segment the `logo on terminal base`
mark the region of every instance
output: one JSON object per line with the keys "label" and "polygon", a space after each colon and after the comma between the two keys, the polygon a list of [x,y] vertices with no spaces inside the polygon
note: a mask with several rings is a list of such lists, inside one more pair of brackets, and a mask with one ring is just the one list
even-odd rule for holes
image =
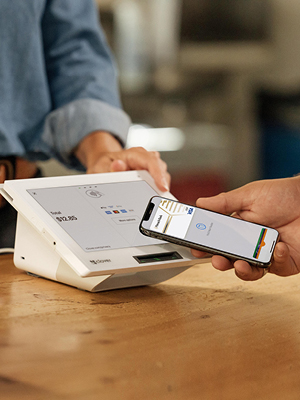
{"label": "logo on terminal base", "polygon": [[111,262],[111,259],[98,259],[96,260],[89,260],[91,264],[97,265],[98,264],[103,263],[107,263]]}

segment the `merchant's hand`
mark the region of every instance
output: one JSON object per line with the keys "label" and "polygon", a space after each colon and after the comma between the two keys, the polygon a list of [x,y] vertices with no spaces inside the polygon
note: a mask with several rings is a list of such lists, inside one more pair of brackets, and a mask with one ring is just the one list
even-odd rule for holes
{"label": "merchant's hand", "polygon": [[141,147],[137,147],[124,150],[121,146],[117,139],[107,132],[98,131],[92,133],[83,139],[75,150],[75,155],[87,169],[87,173],[92,173],[113,172],[133,170],[147,170],[154,179],[158,188],[163,191],[168,191],[170,186],[170,176],[168,172],[166,163],[161,159],[159,152],[150,152]]}

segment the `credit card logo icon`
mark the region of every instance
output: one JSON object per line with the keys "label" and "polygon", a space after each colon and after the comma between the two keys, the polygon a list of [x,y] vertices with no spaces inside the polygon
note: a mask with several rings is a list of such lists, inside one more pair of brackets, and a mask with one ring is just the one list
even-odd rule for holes
{"label": "credit card logo icon", "polygon": [[266,244],[264,240],[266,236],[267,230],[268,229],[263,228],[261,231],[256,247],[253,256],[253,258],[258,259],[262,248]]}

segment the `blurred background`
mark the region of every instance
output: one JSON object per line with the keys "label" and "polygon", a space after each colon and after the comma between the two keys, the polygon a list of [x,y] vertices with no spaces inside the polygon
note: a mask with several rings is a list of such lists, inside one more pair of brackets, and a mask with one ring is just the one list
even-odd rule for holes
{"label": "blurred background", "polygon": [[[130,130],[127,146],[142,146],[149,150],[158,150],[168,164],[172,179],[171,191],[180,200],[192,203],[200,196],[210,196],[236,187],[256,179],[291,176],[300,170],[300,0],[278,0],[95,0],[99,9],[99,17],[118,65],[122,100],[125,111],[131,116],[133,124]],[[55,170],[51,170],[51,175],[60,173]]]}

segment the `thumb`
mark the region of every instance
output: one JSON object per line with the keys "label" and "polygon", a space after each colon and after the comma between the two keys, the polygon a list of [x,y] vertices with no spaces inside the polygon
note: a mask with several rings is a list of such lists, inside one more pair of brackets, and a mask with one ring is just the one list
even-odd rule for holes
{"label": "thumb", "polygon": [[287,276],[296,274],[298,271],[295,264],[293,259],[291,258],[289,249],[286,243],[282,242],[278,242],[275,248],[273,262],[269,270],[270,272],[280,276]]}
{"label": "thumb", "polygon": [[124,161],[120,160],[112,160],[111,157],[107,156],[102,156],[104,157],[99,158],[96,163],[95,163],[88,168],[86,172],[89,174],[94,173],[95,173],[116,172],[128,170],[127,165]]}
{"label": "thumb", "polygon": [[[247,198],[247,190],[242,187],[242,188],[237,189],[226,193],[222,193],[216,196],[211,197],[207,198],[200,198],[195,202],[198,207],[207,209],[225,214],[232,214],[233,212],[237,212],[244,209]],[[250,203],[250,196],[249,201]]]}
{"label": "thumb", "polygon": [[111,162],[110,171],[112,172],[116,172],[127,171],[128,169],[127,165],[124,161],[120,160],[115,160]]}

